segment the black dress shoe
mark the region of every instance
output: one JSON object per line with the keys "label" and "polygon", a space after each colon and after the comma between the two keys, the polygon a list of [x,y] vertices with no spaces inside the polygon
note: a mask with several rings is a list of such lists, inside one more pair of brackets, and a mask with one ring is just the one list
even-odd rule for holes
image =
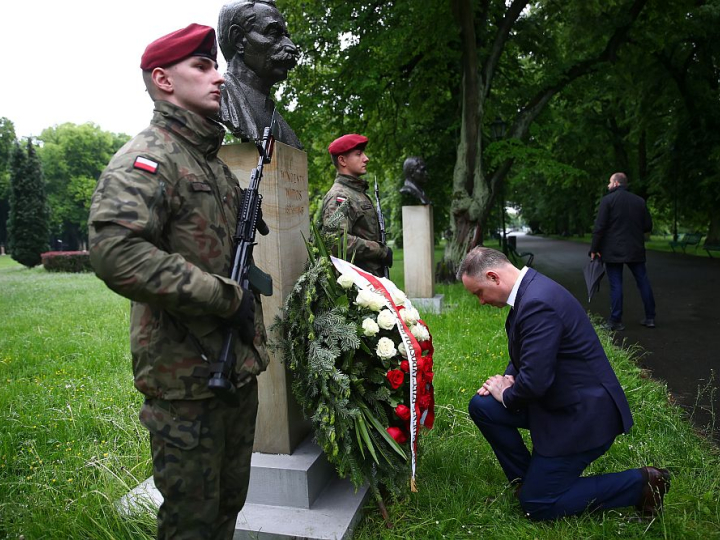
{"label": "black dress shoe", "polygon": [[636,509],[644,516],[653,516],[658,514],[662,509],[664,496],[670,489],[670,472],[666,469],[661,469],[653,467],[644,467],[639,470],[643,476],[643,489],[641,497],[639,501],[636,505]]}
{"label": "black dress shoe", "polygon": [[641,321],[641,325],[643,325],[649,328],[654,328],[656,327],[654,319],[650,318],[646,318]]}
{"label": "black dress shoe", "polygon": [[613,331],[621,331],[625,330],[625,326],[619,321],[614,321],[609,319],[602,325],[606,330]]}

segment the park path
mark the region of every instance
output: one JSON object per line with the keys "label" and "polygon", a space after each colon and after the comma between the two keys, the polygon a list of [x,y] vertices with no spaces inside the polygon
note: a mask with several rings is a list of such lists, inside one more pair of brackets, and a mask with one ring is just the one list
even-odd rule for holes
{"label": "park path", "polygon": [[[623,322],[627,330],[615,333],[615,342],[624,346],[639,345],[644,351],[639,360],[641,366],[651,371],[654,378],[665,381],[671,394],[687,412],[697,427],[720,442],[720,394],[720,271],[720,258],[710,259],[675,253],[647,251],[647,266],[657,305],[656,329],[648,329],[638,323],[644,316],[642,303],[632,275],[626,267],[623,273],[624,309]],[[517,235],[518,252],[529,251],[535,253],[534,268],[563,285],[591,312],[607,319],[609,312],[609,287],[606,276],[602,281],[600,290],[589,305],[582,270],[588,259],[588,244],[557,240],[527,235]]]}

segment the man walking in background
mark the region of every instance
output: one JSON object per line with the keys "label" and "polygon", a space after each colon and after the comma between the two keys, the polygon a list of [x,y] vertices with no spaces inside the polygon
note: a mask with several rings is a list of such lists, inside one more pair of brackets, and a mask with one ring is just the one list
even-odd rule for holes
{"label": "man walking in background", "polygon": [[644,305],[645,317],[640,323],[651,329],[655,327],[655,302],[651,286],[646,272],[645,233],[652,231],[652,220],[644,199],[627,191],[628,177],[621,171],[610,176],[607,194],[602,198],[594,226],[590,254],[591,258],[602,257],[608,277],[611,300],[611,310],[607,326],[611,330],[625,330],[622,320],[623,308],[623,264],[627,265],[634,277]]}

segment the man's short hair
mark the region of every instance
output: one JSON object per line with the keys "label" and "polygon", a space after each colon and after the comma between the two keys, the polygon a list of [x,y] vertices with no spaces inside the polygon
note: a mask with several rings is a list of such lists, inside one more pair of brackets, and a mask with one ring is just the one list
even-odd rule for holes
{"label": "man's short hair", "polygon": [[505,254],[494,249],[481,246],[477,246],[468,253],[460,265],[456,277],[460,282],[465,275],[472,277],[478,277],[488,270],[511,264]]}
{"label": "man's short hair", "polygon": [[626,186],[628,184],[628,180],[626,174],[622,172],[617,172],[619,173],[614,173],[610,179],[616,182],[620,185],[622,186]]}
{"label": "man's short hair", "polygon": [[153,81],[152,76],[152,71],[143,71],[142,74],[144,84],[150,98],[154,103],[158,98],[158,90]]}
{"label": "man's short hair", "polygon": [[[219,46],[226,61],[228,62],[236,55],[236,41],[242,39],[252,26],[256,19],[255,4],[264,4],[276,7],[275,0],[235,0],[229,2],[222,7],[219,16],[217,34]],[[233,38],[233,28],[237,28],[239,33]]]}

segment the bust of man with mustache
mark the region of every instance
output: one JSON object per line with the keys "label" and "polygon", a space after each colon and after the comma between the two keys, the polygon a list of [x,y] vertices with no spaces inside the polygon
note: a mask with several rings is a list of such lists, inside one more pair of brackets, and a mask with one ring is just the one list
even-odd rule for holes
{"label": "bust of man with mustache", "polygon": [[[223,6],[220,13],[218,25],[218,37],[220,48],[228,64],[222,96],[220,119],[235,136],[245,140],[261,140],[264,127],[269,126],[274,106],[270,93],[273,85],[287,78],[287,72],[297,64],[298,49],[290,39],[285,20],[276,8],[274,0],[236,0]],[[284,119],[276,112],[279,132],[277,140],[301,150],[302,144]]]}

